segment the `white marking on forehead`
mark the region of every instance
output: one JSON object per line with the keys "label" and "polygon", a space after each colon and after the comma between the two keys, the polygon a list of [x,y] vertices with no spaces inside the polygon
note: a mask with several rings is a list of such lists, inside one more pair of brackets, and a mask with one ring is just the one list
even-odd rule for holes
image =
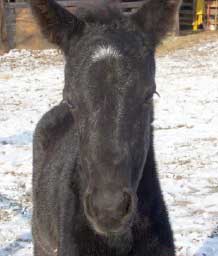
{"label": "white marking on forehead", "polygon": [[97,48],[94,52],[92,56],[92,60],[94,61],[98,61],[102,59],[104,59],[108,57],[119,58],[121,56],[117,49],[116,49],[111,46],[101,46]]}

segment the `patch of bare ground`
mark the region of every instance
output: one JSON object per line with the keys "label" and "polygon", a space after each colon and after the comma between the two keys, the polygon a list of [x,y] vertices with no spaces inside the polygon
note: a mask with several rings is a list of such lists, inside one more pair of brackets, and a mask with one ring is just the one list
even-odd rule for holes
{"label": "patch of bare ground", "polygon": [[9,171],[4,172],[5,175],[10,175],[14,176],[25,177],[25,178],[31,176],[27,173],[23,172]]}
{"label": "patch of bare ground", "polygon": [[210,142],[214,143],[218,141],[218,138],[212,137],[208,137],[206,138],[198,138],[193,140],[196,142]]}
{"label": "patch of bare ground", "polygon": [[1,222],[9,221],[12,217],[10,213],[6,210],[2,209],[0,209],[0,218]]}
{"label": "patch of bare ground", "polygon": [[186,207],[191,204],[192,204],[192,202],[187,200],[175,200],[175,202],[171,205],[178,205],[182,207]]}
{"label": "patch of bare ground", "polygon": [[[206,187],[210,192],[211,193],[218,193],[218,186],[217,185],[211,186],[213,185],[209,186],[206,186]],[[218,214],[217,215],[218,217]]]}
{"label": "patch of bare ground", "polygon": [[[15,70],[21,66],[27,70],[31,70],[38,69],[38,67],[43,66],[47,66],[57,64],[55,65],[62,64],[64,60],[60,50],[54,49],[50,49],[46,51],[34,50],[26,51],[28,50],[13,49],[13,54],[6,54],[2,56],[1,57],[1,63],[5,63],[5,65],[9,66],[11,71]],[[0,76],[0,79],[8,80],[10,78],[7,74],[3,74],[3,77]],[[22,52],[22,54],[18,53]]]}

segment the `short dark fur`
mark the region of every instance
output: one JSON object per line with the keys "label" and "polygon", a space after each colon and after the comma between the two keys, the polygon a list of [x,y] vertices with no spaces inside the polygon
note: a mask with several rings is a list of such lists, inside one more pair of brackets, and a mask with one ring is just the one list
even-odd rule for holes
{"label": "short dark fur", "polygon": [[[153,145],[153,131],[152,127],[153,113],[152,95],[155,91],[155,67],[154,54],[156,46],[173,25],[173,18],[179,5],[180,0],[152,0],[147,3],[133,16],[123,16],[115,7],[99,5],[95,8],[80,8],[74,16],[51,0],[31,0],[32,8],[45,36],[63,50],[66,59],[65,74],[65,85],[63,93],[63,101],[44,115],[36,127],[33,144],[33,210],[32,227],[34,247],[34,256],[47,256],[51,255],[66,256],[171,256],[175,255],[173,238],[164,201],[162,196],[156,169]],[[99,56],[100,49],[110,49],[108,56]]]}

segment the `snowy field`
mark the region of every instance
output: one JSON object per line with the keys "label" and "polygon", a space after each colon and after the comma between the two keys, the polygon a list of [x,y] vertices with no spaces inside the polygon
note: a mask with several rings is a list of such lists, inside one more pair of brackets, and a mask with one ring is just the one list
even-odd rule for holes
{"label": "snowy field", "polygon": [[[218,39],[181,50],[157,59],[157,87],[161,98],[155,97],[156,113],[155,126],[155,140],[159,170],[163,190],[168,206],[175,237],[177,250],[177,256],[218,256],[218,102]],[[32,255],[30,224],[31,216],[31,181],[32,159],[31,152],[33,130],[41,115],[60,101],[64,81],[63,74],[63,59],[59,52],[52,50],[31,52],[14,50],[0,58],[0,256],[28,256]]]}

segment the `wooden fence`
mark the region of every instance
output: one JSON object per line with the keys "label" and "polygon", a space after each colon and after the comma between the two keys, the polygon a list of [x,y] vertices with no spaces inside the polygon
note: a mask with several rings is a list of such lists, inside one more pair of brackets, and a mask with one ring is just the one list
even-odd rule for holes
{"label": "wooden fence", "polygon": [[183,3],[181,7],[179,15],[180,25],[181,29],[192,29],[193,22],[194,18],[195,6],[195,0],[183,0]]}

